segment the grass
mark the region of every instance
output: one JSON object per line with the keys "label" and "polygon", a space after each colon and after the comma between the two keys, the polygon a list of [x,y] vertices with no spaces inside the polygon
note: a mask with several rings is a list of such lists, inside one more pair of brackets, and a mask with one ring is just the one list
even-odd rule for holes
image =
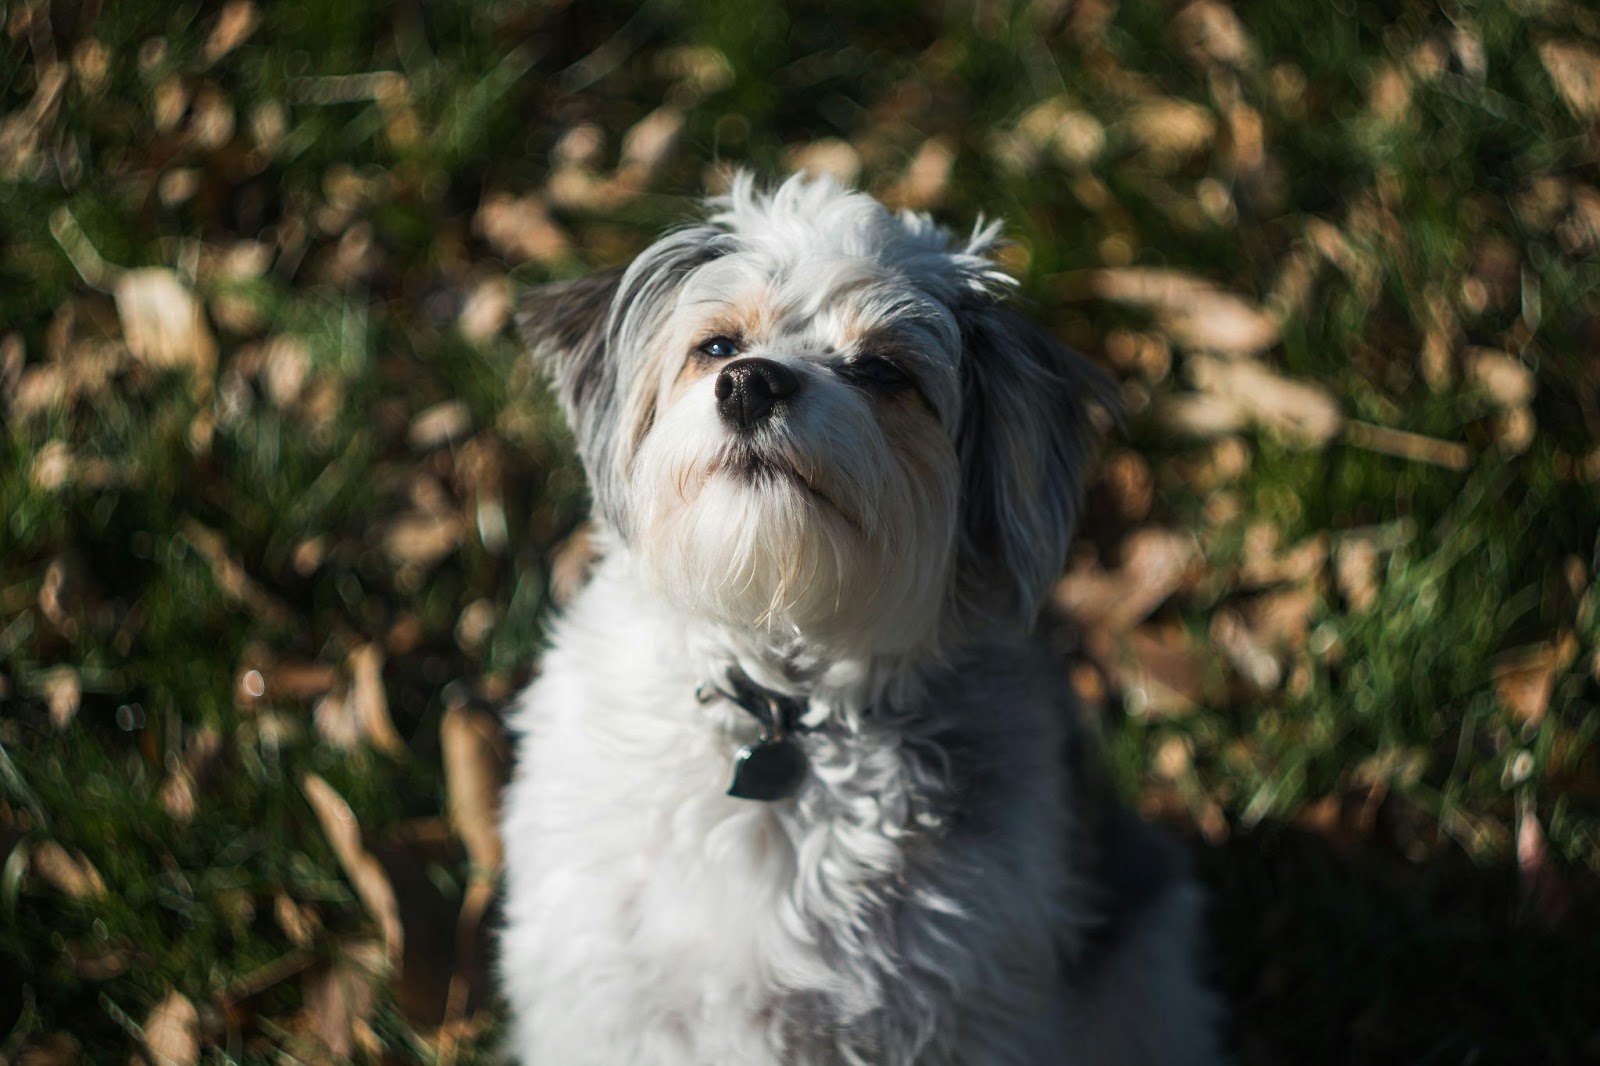
{"label": "grass", "polygon": [[[1063,623],[1064,675],[1079,683],[1128,797],[1188,833],[1215,899],[1215,952],[1238,1056],[1248,1062],[1594,1062],[1600,809],[1597,559],[1600,466],[1598,24],[1582,4],[1195,4],[759,7],[698,0],[637,6],[487,3],[43,6],[0,5],[0,847],[0,1054],[125,1058],[179,992],[206,1062],[314,1060],[336,1047],[389,1061],[483,1061],[493,1051],[493,1005],[446,1008],[428,973],[476,974],[472,939],[430,941],[418,928],[451,927],[479,873],[446,825],[440,724],[475,701],[500,700],[527,676],[547,613],[555,548],[583,517],[583,490],[565,432],[502,324],[505,287],[624,262],[732,164],[780,174],[805,157],[856,168],[865,187],[964,227],[980,212],[1007,218],[1012,264],[1039,316],[1121,379],[1131,424],[1110,446],[1062,598],[1092,575],[1131,595],[1162,579],[1137,563],[1141,533],[1172,531],[1186,562],[1137,620],[1112,626],[1089,610]],[[399,897],[412,955],[398,978],[351,964],[377,927],[305,795],[306,774],[323,778],[349,803]],[[129,310],[112,296],[123,269],[165,267],[202,301],[216,364],[183,343],[168,370],[130,353]],[[1240,310],[1270,340],[1223,357],[1270,370],[1271,410],[1331,402],[1341,421],[1313,432],[1261,423],[1248,388],[1220,385],[1185,312],[1213,328]],[[1102,268],[1158,268],[1215,285],[1162,307],[1107,298]],[[383,658],[378,696],[401,742],[384,748],[361,715],[375,697],[350,658],[371,645]],[[1225,412],[1224,424],[1183,429],[1186,402]],[[327,991],[346,977],[362,995],[340,1012]]]}

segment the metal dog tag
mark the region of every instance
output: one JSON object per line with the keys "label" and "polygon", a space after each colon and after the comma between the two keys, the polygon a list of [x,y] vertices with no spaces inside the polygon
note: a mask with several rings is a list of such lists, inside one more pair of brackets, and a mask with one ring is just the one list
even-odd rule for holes
{"label": "metal dog tag", "polygon": [[807,771],[807,759],[800,746],[787,736],[770,737],[743,747],[735,756],[733,777],[726,794],[738,798],[762,801],[773,801],[789,797],[797,790]]}

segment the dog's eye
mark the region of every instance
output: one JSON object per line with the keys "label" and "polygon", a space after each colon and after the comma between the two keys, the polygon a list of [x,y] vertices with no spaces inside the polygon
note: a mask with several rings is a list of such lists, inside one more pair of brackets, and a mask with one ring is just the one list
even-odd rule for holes
{"label": "dog's eye", "polygon": [[723,359],[730,358],[738,354],[740,350],[738,342],[731,338],[719,335],[710,338],[700,344],[695,351],[712,359]]}
{"label": "dog's eye", "polygon": [[904,370],[894,362],[881,356],[867,356],[849,361],[840,368],[841,374],[856,384],[885,391],[897,388],[908,383],[910,379]]}

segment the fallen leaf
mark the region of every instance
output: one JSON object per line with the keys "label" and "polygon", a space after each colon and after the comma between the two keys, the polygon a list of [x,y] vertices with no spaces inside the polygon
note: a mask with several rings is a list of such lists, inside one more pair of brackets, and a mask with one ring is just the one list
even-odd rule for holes
{"label": "fallen leaf", "polygon": [[957,152],[945,137],[934,137],[924,141],[908,164],[904,174],[886,194],[886,200],[896,206],[913,210],[925,210],[936,206],[942,202],[947,192]]}
{"label": "fallen leaf", "polygon": [[1232,665],[1237,673],[1258,693],[1268,693],[1276,690],[1282,684],[1284,673],[1283,666],[1265,643],[1236,611],[1224,608],[1212,616],[1210,628],[1211,639]]}
{"label": "fallen leaf", "polygon": [[469,706],[452,706],[445,711],[440,728],[442,758],[446,785],[447,808],[452,826],[462,841],[474,866],[487,873],[499,870],[504,848],[499,833],[499,800],[509,766],[509,749],[497,719],[487,711]]}
{"label": "fallen leaf", "polygon": [[1494,403],[1504,408],[1517,408],[1525,406],[1532,401],[1536,388],[1534,374],[1520,361],[1506,352],[1480,347],[1467,349],[1464,359],[1470,379]]}
{"label": "fallen leaf", "polygon": [[412,419],[408,432],[408,442],[415,451],[426,451],[444,444],[463,439],[470,433],[472,422],[470,411],[462,401],[452,400],[436,404],[420,412]]}
{"label": "fallen leaf", "polygon": [[383,534],[383,547],[386,554],[397,564],[417,570],[425,570],[455,551],[463,541],[464,525],[459,516],[447,513],[414,511],[400,516],[390,522]]}
{"label": "fallen leaf", "polygon": [[1575,41],[1548,41],[1538,46],[1539,55],[1548,74],[1566,105],[1580,119],[1600,119],[1600,51],[1590,45]]}
{"label": "fallen leaf", "polygon": [[394,890],[381,864],[364,846],[360,827],[354,814],[341,796],[319,776],[309,773],[302,778],[301,786],[341,866],[369,914],[378,925],[387,959],[397,967],[404,951],[404,933]]}
{"label": "fallen leaf", "polygon": [[1342,428],[1343,418],[1336,400],[1321,386],[1285,377],[1254,361],[1193,357],[1188,364],[1191,376],[1201,391],[1236,402],[1253,422],[1302,447],[1317,447],[1331,440]]}
{"label": "fallen leaf", "polygon": [[195,1066],[200,1055],[199,1016],[194,1004],[174,989],[152,1012],[143,1025],[145,1044],[156,1066]]}
{"label": "fallen leaf", "polygon": [[554,265],[570,254],[570,243],[566,235],[550,217],[540,200],[535,196],[513,197],[500,192],[486,197],[474,218],[474,228],[501,254],[516,263],[531,261]]}
{"label": "fallen leaf", "polygon": [[1116,674],[1129,714],[1142,718],[1170,718],[1190,714],[1203,701],[1205,670],[1203,661],[1186,633],[1180,627],[1148,625],[1131,631],[1117,665]]}
{"label": "fallen leaf", "polygon": [[198,809],[199,794],[211,781],[219,765],[223,750],[222,735],[215,727],[205,726],[195,733],[188,742],[183,756],[179,763],[169,774],[160,791],[160,797],[164,808],[171,817],[180,822],[190,822]]}
{"label": "fallen leaf", "polygon": [[585,524],[577,529],[553,550],[550,565],[550,595],[552,603],[558,607],[569,605],[586,583],[594,565],[600,557],[600,547],[593,525]]}
{"label": "fallen leaf", "polygon": [[512,293],[510,281],[500,274],[480,280],[470,291],[457,318],[457,327],[464,337],[474,343],[483,344],[497,336],[509,320],[512,307]]}
{"label": "fallen leaf", "polygon": [[214,63],[242,44],[255,30],[260,20],[255,5],[248,0],[229,0],[221,12],[203,49],[204,62],[208,65]]}
{"label": "fallen leaf", "polygon": [[1055,604],[1083,625],[1118,634],[1131,628],[1182,587],[1201,558],[1198,545],[1191,535],[1155,528],[1143,528],[1130,533],[1122,545],[1122,565],[1113,572],[1095,567],[1072,570],[1058,583],[1054,595]]}
{"label": "fallen leaf", "polygon": [[816,141],[789,149],[788,166],[791,171],[830,176],[842,184],[852,187],[860,176],[862,165],[860,155],[847,141],[830,138]]}
{"label": "fallen leaf", "polygon": [[1166,269],[1130,267],[1092,271],[1087,279],[1090,292],[1103,299],[1149,309],[1169,338],[1181,348],[1235,357],[1255,355],[1276,345],[1281,331],[1275,318],[1253,303],[1202,278]]}
{"label": "fallen leaf", "polygon": [[362,734],[372,745],[392,756],[401,757],[408,752],[405,743],[396,730],[389,713],[387,698],[382,679],[383,653],[378,643],[367,643],[353,650],[346,661],[351,680],[348,700],[360,725]]}
{"label": "fallen leaf", "polygon": [[181,526],[184,538],[207,563],[218,587],[227,597],[255,612],[271,624],[280,625],[289,618],[291,612],[279,601],[267,592],[250,577],[244,567],[230,553],[223,535],[191,519],[186,519]]}
{"label": "fallen leaf", "polygon": [[1163,169],[1175,166],[1209,146],[1213,141],[1217,127],[1217,117],[1207,108],[1191,101],[1174,98],[1154,98],[1135,105],[1125,118],[1129,137],[1146,154],[1152,165]]}
{"label": "fallen leaf", "polygon": [[1368,537],[1343,537],[1334,551],[1335,582],[1340,593],[1354,613],[1365,613],[1376,605],[1378,597],[1377,567],[1379,556],[1378,548]]}
{"label": "fallen leaf", "polygon": [[275,921],[288,940],[298,948],[308,948],[315,942],[322,926],[318,911],[309,903],[302,904],[281,892],[275,896],[273,911]]}
{"label": "fallen leaf", "polygon": [[1232,8],[1215,0],[1196,0],[1173,16],[1172,27],[1181,46],[1193,60],[1202,63],[1214,63],[1244,69],[1254,65],[1256,54],[1254,45]]}
{"label": "fallen leaf", "polygon": [[17,1066],[75,1066],[82,1061],[82,1049],[77,1039],[66,1033],[56,1032],[37,1037],[29,1041],[18,1054],[16,1060]]}
{"label": "fallen leaf", "polygon": [[32,845],[29,855],[29,872],[70,898],[79,901],[104,898],[107,890],[103,879],[98,871],[81,852],[70,852],[57,842],[45,840]]}
{"label": "fallen leaf", "polygon": [[621,146],[618,178],[624,185],[640,190],[646,181],[666,160],[676,143],[684,127],[685,117],[680,109],[670,105],[660,107],[648,114],[624,134]]}
{"label": "fallen leaf", "polygon": [[304,1016],[307,1028],[326,1048],[335,1061],[348,1061],[353,1057],[362,1038],[361,1029],[367,1025],[377,1002],[377,986],[385,968],[381,951],[374,951],[372,945],[343,945],[332,962],[309,973],[304,982]]}
{"label": "fallen leaf", "polygon": [[1552,640],[1506,652],[1496,658],[1492,671],[1493,684],[1498,701],[1505,710],[1522,723],[1536,725],[1542,721],[1548,710],[1558,677],[1576,658],[1578,646],[1575,636],[1567,632]]}
{"label": "fallen leaf", "polygon": [[476,654],[483,646],[492,631],[495,620],[495,607],[492,601],[486,598],[480,598],[468,604],[459,615],[454,631],[454,636],[459,647],[471,654]]}
{"label": "fallen leaf", "polygon": [[144,268],[124,272],[115,282],[114,297],[128,348],[137,359],[158,368],[188,370],[198,394],[208,396],[215,376],[217,349],[200,302],[173,271],[163,268]]}
{"label": "fallen leaf", "polygon": [[51,669],[40,678],[39,684],[47,702],[51,724],[58,731],[63,731],[72,723],[79,709],[82,694],[81,683],[78,673],[71,666],[59,666]]}

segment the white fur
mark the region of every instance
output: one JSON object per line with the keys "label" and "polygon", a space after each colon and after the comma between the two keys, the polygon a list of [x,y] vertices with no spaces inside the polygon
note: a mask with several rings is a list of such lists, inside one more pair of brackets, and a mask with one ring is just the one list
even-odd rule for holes
{"label": "white fur", "polygon": [[[505,799],[506,919],[499,970],[511,1008],[511,1053],[538,1066],[759,1066],[1210,1063],[1210,1000],[1193,978],[1194,889],[1177,879],[1132,914],[1132,931],[1098,954],[1088,947],[1108,906],[1096,883],[1092,820],[1075,807],[1066,750],[1075,725],[1058,675],[1027,635],[1042,582],[1059,567],[1084,461],[1083,371],[995,303],[1007,283],[987,258],[992,228],[959,245],[922,216],[896,215],[829,182],[794,179],[767,195],[742,179],[704,227],[666,238],[616,283],[604,321],[579,330],[542,304],[523,321],[531,343],[548,361],[580,442],[602,520],[603,561],[559,623],[538,679],[513,709],[520,761]],[[767,804],[725,796],[735,752],[758,736],[754,718],[725,700],[695,695],[733,669],[806,702],[808,776],[795,797]],[[717,416],[713,374],[683,376],[705,331],[756,308],[747,350],[796,374],[801,391],[757,431],[740,436]],[[878,394],[839,372],[867,336],[889,338],[917,393]],[[762,476],[742,474],[735,455],[760,457]]]}

